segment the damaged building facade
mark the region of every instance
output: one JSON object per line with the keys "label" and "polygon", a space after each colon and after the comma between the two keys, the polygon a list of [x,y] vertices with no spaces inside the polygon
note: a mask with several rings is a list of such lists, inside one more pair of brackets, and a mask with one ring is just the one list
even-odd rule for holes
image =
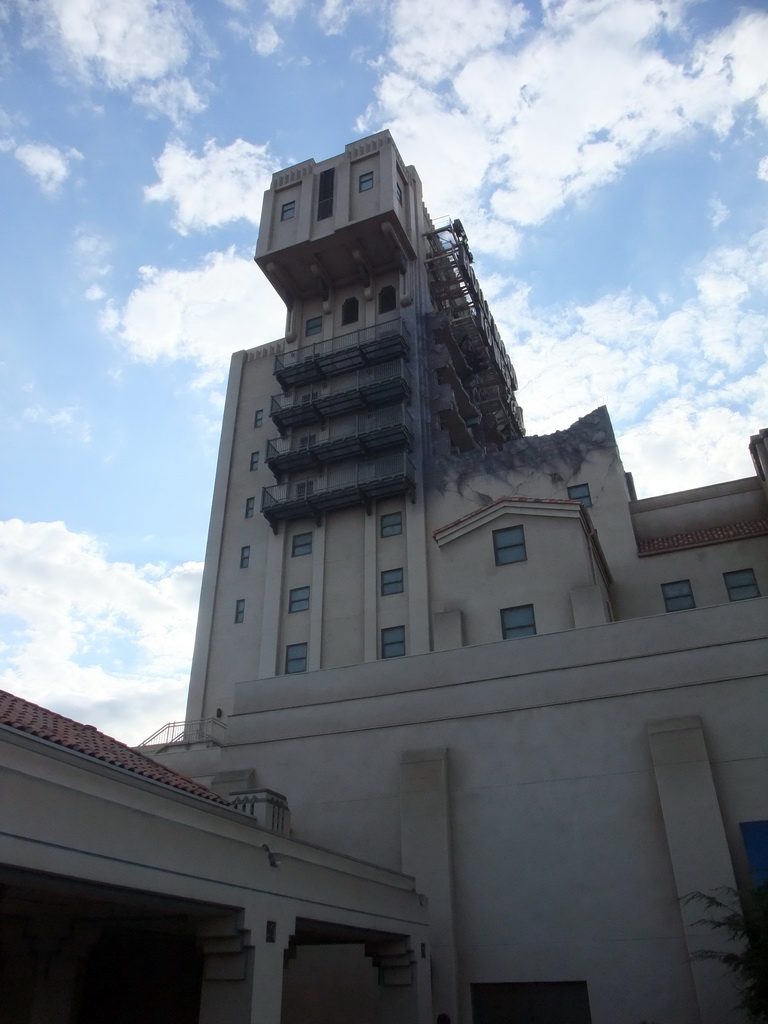
{"label": "damaged building facade", "polygon": [[[755,476],[638,501],[603,407],[549,437],[526,436],[513,368],[476,278],[468,240],[459,220],[435,226],[424,208],[419,179],[385,131],[350,145],[332,160],[306,162],[276,173],[265,196],[256,261],[287,305],[285,337],[232,356],[186,721],[153,738],[146,748],[166,764],[228,795],[249,779],[287,795],[294,837],[413,876],[429,900],[432,1007],[458,1024],[544,1020],[574,1024],[715,1024],[738,1019],[734,991],[716,963],[690,961],[692,950],[713,941],[679,900],[685,893],[748,881],[768,807],[765,682],[768,648],[768,431],[751,438]],[[328,997],[310,1020],[350,1024],[360,1019],[355,1005]]]}

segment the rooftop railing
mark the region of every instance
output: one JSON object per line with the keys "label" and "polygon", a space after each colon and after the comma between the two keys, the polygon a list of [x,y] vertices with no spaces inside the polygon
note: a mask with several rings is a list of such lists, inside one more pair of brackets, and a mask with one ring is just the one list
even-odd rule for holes
{"label": "rooftop railing", "polygon": [[226,726],[222,720],[215,718],[207,718],[198,720],[173,722],[167,723],[140,744],[141,747],[152,746],[162,746],[170,744],[183,743],[211,742],[217,745],[223,745]]}

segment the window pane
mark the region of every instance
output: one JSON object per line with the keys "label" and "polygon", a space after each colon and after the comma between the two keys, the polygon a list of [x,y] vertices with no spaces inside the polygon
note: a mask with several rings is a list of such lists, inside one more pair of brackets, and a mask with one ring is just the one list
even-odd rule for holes
{"label": "window pane", "polygon": [[316,316],[306,320],[305,333],[308,336],[318,334],[322,332],[322,316]]}
{"label": "window pane", "polygon": [[245,568],[249,567],[250,557],[250,546],[244,546],[241,548],[240,565],[241,568]]}
{"label": "window pane", "polygon": [[285,221],[293,218],[295,214],[295,201],[290,201],[283,204],[281,210],[281,221]]}
{"label": "window pane", "polygon": [[263,410],[260,409],[255,412],[254,419],[254,428],[260,428],[263,423]]}
{"label": "window pane", "polygon": [[527,560],[527,555],[524,537],[524,531],[522,526],[516,526],[501,530],[493,531],[493,542],[496,566]]}
{"label": "window pane", "polygon": [[306,671],[307,659],[307,644],[305,643],[286,645],[285,668],[286,674],[301,672]]}
{"label": "window pane", "polygon": [[242,623],[244,620],[245,603],[245,599],[238,599],[236,602],[236,606],[234,622],[237,623]]}
{"label": "window pane", "polygon": [[591,507],[592,502],[588,483],[568,486],[568,497],[573,500],[580,500],[585,507]]}
{"label": "window pane", "polygon": [[259,461],[259,451],[251,452],[250,463],[250,470],[252,471],[258,469]]}
{"label": "window pane", "polygon": [[292,539],[292,556],[298,556],[312,553],[312,533],[303,533],[295,535]]}
{"label": "window pane", "polygon": [[255,508],[255,497],[250,497],[246,500],[245,511],[245,517],[249,518],[253,517]]}
{"label": "window pane", "polygon": [[395,310],[397,306],[396,289],[390,285],[382,288],[379,293],[378,302],[378,309],[379,313],[384,313]]}
{"label": "window pane", "polygon": [[381,655],[382,659],[405,656],[405,626],[389,627],[381,630]]}
{"label": "window pane", "polygon": [[317,221],[331,217],[333,212],[334,177],[336,172],[331,168],[320,173],[319,180],[318,194]]}
{"label": "window pane", "polygon": [[536,630],[533,605],[531,604],[504,609],[500,613],[503,639],[509,639],[536,634]]}
{"label": "window pane", "polygon": [[342,314],[341,323],[344,325],[357,322],[359,317],[359,303],[357,298],[353,297],[345,300],[342,306]]}
{"label": "window pane", "polygon": [[754,570],[750,568],[723,574],[730,601],[735,601],[758,597],[760,593]]}
{"label": "window pane", "polygon": [[382,515],[380,521],[380,533],[381,537],[397,535],[402,533],[402,512],[398,512]]}
{"label": "window pane", "polygon": [[689,580],[683,580],[667,583],[661,585],[662,593],[664,599],[666,611],[670,611],[690,609],[695,607],[695,603],[690,582]]}
{"label": "window pane", "polygon": [[397,568],[390,570],[381,571],[381,594],[384,595],[399,593],[403,592],[404,587],[403,582],[403,568]]}
{"label": "window pane", "polygon": [[295,612],[304,611],[309,608],[310,588],[308,586],[291,589],[289,593],[289,612]]}

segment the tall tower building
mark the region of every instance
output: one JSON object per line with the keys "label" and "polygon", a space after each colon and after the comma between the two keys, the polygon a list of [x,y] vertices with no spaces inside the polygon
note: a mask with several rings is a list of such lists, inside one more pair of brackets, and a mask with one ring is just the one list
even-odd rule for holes
{"label": "tall tower building", "polygon": [[[751,438],[755,476],[638,501],[603,407],[550,436],[526,435],[511,363],[475,276],[469,242],[459,220],[433,224],[423,204],[419,179],[384,130],[320,163],[310,160],[275,174],[264,201],[256,261],[287,305],[285,337],[233,355],[225,409],[187,714],[156,756],[226,795],[247,788],[285,793],[296,838],[411,875],[429,901],[430,939],[418,956],[431,958],[434,1008],[459,1024],[538,1020],[586,1024],[648,1021],[713,1024],[729,1020],[734,997],[715,964],[692,963],[698,913],[680,902],[687,892],[746,882],[768,837],[767,603],[768,583],[768,432]],[[331,972],[301,957],[289,969],[298,991]],[[337,991],[321,1020],[352,1024],[359,1018]],[[317,1018],[287,1015],[286,1024]]]}

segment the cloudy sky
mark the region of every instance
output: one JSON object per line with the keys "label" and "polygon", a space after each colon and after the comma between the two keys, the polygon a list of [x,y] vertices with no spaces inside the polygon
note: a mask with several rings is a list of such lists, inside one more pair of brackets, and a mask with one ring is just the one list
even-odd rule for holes
{"label": "cloudy sky", "polygon": [[529,434],[551,432],[606,402],[641,496],[750,474],[748,436],[768,423],[768,14],[764,3],[718,0],[38,0],[0,1],[0,177],[3,247],[1,340],[0,685],[135,743],[183,710],[229,353],[280,336],[283,312],[252,261],[263,191],[273,170],[313,156],[321,160],[368,133],[389,126],[406,162],[417,166],[432,217],[459,216],[468,230],[479,277],[516,365]]}

